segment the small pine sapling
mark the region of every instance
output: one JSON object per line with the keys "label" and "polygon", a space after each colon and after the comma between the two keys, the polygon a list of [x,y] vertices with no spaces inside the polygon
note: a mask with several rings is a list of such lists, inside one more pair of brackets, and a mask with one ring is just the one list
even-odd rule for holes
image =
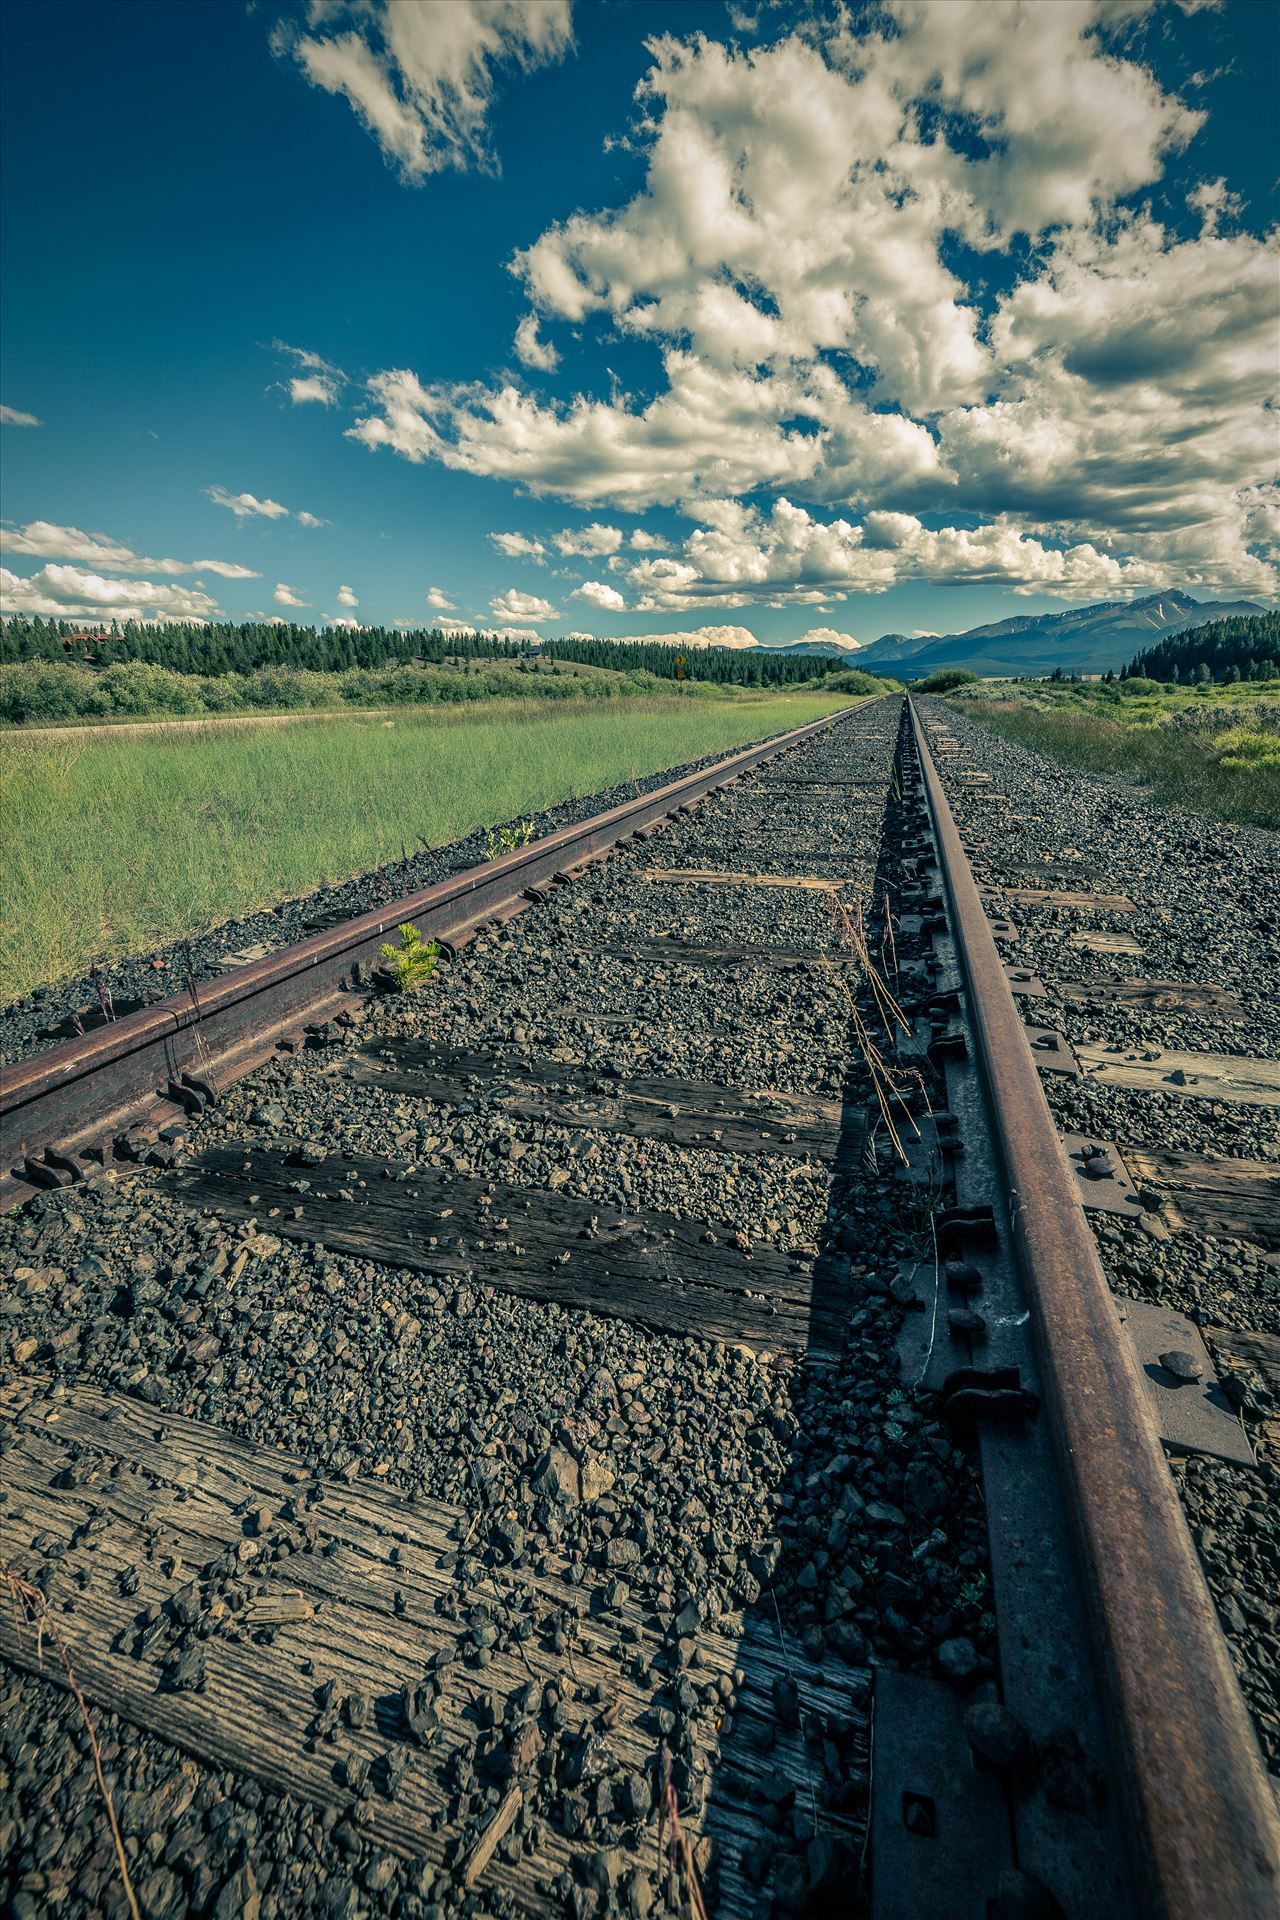
{"label": "small pine sapling", "polygon": [[440,949],[436,941],[424,942],[417,928],[408,922],[399,926],[400,942],[398,946],[390,943],[383,944],[381,952],[395,978],[397,990],[403,993],[413,992],[435,972]]}

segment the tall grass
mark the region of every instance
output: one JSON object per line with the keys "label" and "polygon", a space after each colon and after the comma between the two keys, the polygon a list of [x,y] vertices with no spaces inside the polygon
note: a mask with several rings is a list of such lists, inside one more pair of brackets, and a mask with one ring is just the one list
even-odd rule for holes
{"label": "tall grass", "polygon": [[565,799],[734,747],[815,718],[849,703],[815,694],[713,701],[676,698],[577,705],[491,702],[477,709],[409,711],[392,721],[352,714],[298,728],[256,723],[37,740],[10,733],[0,744],[0,912],[0,990],[8,999],[114,956],[209,928],[235,915],[365,872],[420,847],[446,843],[484,825],[536,813]]}
{"label": "tall grass", "polygon": [[1172,696],[1118,700],[1084,694],[1043,705],[1033,693],[999,700],[975,696],[964,698],[962,711],[991,730],[1062,763],[1095,772],[1127,775],[1139,781],[1157,801],[1240,823],[1280,828],[1280,738],[1274,707],[1261,698],[1215,709]]}

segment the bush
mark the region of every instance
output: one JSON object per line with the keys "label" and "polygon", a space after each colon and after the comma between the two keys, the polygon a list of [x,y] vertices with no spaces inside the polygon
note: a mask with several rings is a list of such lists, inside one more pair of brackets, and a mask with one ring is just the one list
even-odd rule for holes
{"label": "bush", "polygon": [[256,670],[247,680],[245,688],[246,703],[273,709],[292,710],[306,707],[323,699],[325,682],[332,677],[284,665],[274,665]]}
{"label": "bush", "polygon": [[981,677],[975,672],[958,666],[938,669],[917,684],[917,691],[940,694],[952,691],[964,686],[977,683]]}
{"label": "bush", "polygon": [[1166,691],[1161,682],[1141,676],[1131,676],[1118,683],[1120,692],[1126,696],[1161,695]]}
{"label": "bush", "polygon": [[1238,724],[1217,735],[1211,746],[1212,757],[1220,766],[1239,771],[1266,768],[1280,772],[1280,730],[1269,731]]}
{"label": "bush", "polygon": [[173,715],[198,715],[205,710],[199,679],[148,663],[135,661],[113,665],[93,677],[95,684],[91,712],[132,717],[150,714]]}
{"label": "bush", "polygon": [[827,693],[845,693],[853,695],[874,695],[896,690],[901,683],[887,677],[881,677],[862,669],[852,668],[826,676],[819,682],[815,683],[815,689]]}
{"label": "bush", "polygon": [[74,718],[93,711],[90,702],[99,677],[92,671],[60,662],[30,660],[0,666],[0,719],[12,725],[36,724]]}

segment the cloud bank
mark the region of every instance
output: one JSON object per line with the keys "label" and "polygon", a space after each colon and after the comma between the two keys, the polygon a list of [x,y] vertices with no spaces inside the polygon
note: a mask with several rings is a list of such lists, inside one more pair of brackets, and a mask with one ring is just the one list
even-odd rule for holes
{"label": "cloud bank", "polygon": [[637,93],[645,181],[628,201],[554,222],[512,262],[529,304],[516,341],[530,377],[550,369],[564,342],[624,336],[651,353],[652,379],[604,399],[584,386],[565,400],[542,398],[529,380],[428,383],[404,366],[374,373],[351,436],[370,449],[498,480],[587,509],[675,507],[696,525],[677,556],[630,573],[640,607],[804,603],[915,579],[985,580],[1020,591],[1087,598],[1178,581],[1191,589],[1275,592],[1277,548],[1274,501],[1278,238],[1236,230],[1237,206],[1224,182],[1204,179],[1192,190],[1186,220],[1157,219],[1146,199],[1199,132],[1205,115],[1162,87],[1118,38],[1148,6],[1089,0],[1025,7],[989,0],[894,0],[860,32],[846,12],[752,49],[662,34]]}

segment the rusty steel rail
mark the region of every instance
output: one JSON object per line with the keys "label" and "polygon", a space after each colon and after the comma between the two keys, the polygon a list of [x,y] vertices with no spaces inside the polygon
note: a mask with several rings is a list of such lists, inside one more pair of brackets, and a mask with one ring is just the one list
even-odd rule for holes
{"label": "rusty steel rail", "polygon": [[1010,1224],[1028,1296],[1047,1409],[1063,1479],[1110,1726],[1114,1764],[1137,1900],[1151,1920],[1274,1920],[1280,1908],[1280,1822],[1268,1777],[1153,1421],[1142,1379],[1126,1339],[1047,1104],[1032,1053],[914,702],[908,702],[967,989],[970,1015],[1007,1182]]}
{"label": "rusty steel rail", "polygon": [[647,835],[727,785],[828,729],[850,708],[770,739],[497,859],[405,896],[253,962],[7,1067],[0,1074],[0,1207],[11,1205],[36,1187],[68,1184],[111,1159],[113,1140],[123,1132],[204,1110],[226,1085],[269,1057],[281,1040],[338,1014],[352,989],[377,967],[383,938],[406,920],[451,952],[487,921],[509,917],[550,887],[624,842]]}

